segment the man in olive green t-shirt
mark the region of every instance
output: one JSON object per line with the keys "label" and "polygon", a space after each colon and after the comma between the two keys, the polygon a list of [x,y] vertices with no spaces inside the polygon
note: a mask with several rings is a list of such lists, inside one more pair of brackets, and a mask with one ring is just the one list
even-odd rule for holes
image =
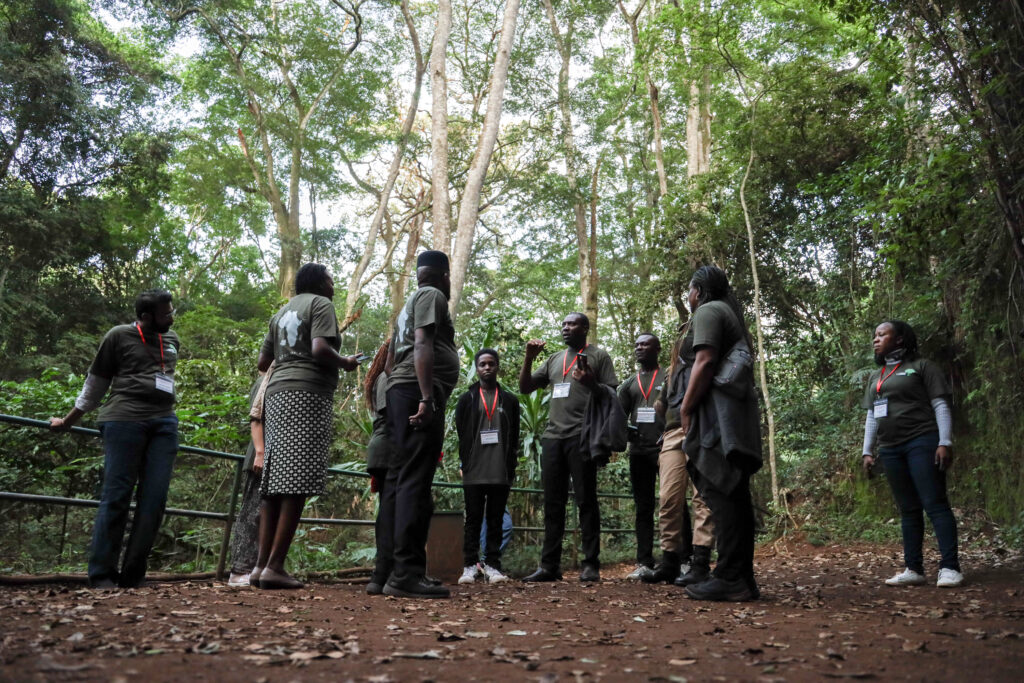
{"label": "man in olive green t-shirt", "polygon": [[425,251],[417,257],[418,289],[410,296],[397,319],[395,332],[389,349],[386,416],[388,432],[393,444],[385,480],[381,486],[378,532],[384,534],[377,547],[394,548],[388,563],[377,562],[378,567],[390,566],[390,577],[381,592],[395,597],[444,598],[449,596],[448,589],[426,580],[426,546],[432,512],[431,485],[443,445],[444,429],[444,412],[447,400],[459,378],[460,360],[454,341],[454,326],[447,307],[450,285],[448,256],[441,251]]}
{"label": "man in olive green t-shirt", "polygon": [[542,481],[544,492],[545,532],[540,567],[523,580],[535,582],[560,580],[561,555],[570,478],[578,507],[584,554],[580,577],[581,582],[599,581],[600,514],[597,496],[597,463],[585,452],[580,440],[584,416],[591,394],[601,383],[614,388],[618,383],[609,354],[598,346],[586,344],[590,321],[583,313],[570,313],[563,320],[561,330],[566,347],[563,352],[552,354],[536,372],[531,372],[533,362],[546,345],[541,339],[528,341],[519,381],[520,392],[525,394],[552,385],[548,425],[542,437]]}
{"label": "man in olive green t-shirt", "polygon": [[[133,324],[116,326],[107,332],[91,366],[85,384],[72,409],[64,418],[50,418],[51,431],[68,431],[85,413],[99,406],[109,387],[109,396],[100,409],[98,419],[105,449],[102,494],[96,517],[88,567],[90,586],[102,589],[139,586],[144,579],[148,556],[161,523],[178,445],[177,417],[174,412],[174,374],[180,344],[177,335],[170,330],[174,313],[171,294],[163,290],[148,290],[138,295],[135,305],[137,320]],[[137,483],[137,505],[122,566],[118,569],[121,545]]]}

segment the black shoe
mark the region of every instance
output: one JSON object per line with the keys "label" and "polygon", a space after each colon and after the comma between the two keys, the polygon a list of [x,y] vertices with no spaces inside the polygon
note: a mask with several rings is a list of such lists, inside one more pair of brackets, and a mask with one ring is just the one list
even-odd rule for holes
{"label": "black shoe", "polygon": [[715,577],[713,577],[704,582],[697,584],[686,586],[685,591],[689,597],[697,600],[739,602],[754,601],[756,597],[745,580],[739,579],[732,581],[728,581]]}
{"label": "black shoe", "polygon": [[393,577],[383,586],[383,594],[395,597],[430,599],[450,598],[450,590],[444,587],[432,585],[426,582],[423,577],[412,577],[402,580],[398,580]]}
{"label": "black shoe", "polygon": [[598,568],[591,565],[583,565],[579,575],[579,581],[584,582],[596,582],[600,581],[600,574]]}
{"label": "black shoe", "polygon": [[442,585],[442,580],[432,577],[428,575],[423,576],[423,581],[429,585],[440,586]]}
{"label": "black shoe", "polygon": [[702,583],[710,578],[710,558],[711,548],[706,546],[694,546],[691,560],[689,570],[674,580],[675,586],[684,587]]}
{"label": "black shoe", "polygon": [[366,585],[365,590],[366,594],[371,595],[378,595],[383,594],[383,589],[384,587],[382,583],[378,583],[376,580],[372,580]]}
{"label": "black shoe", "polygon": [[562,580],[562,574],[557,572],[553,572],[541,567],[531,574],[523,578],[522,581],[527,582],[553,582]]}
{"label": "black shoe", "polygon": [[679,576],[680,566],[680,560],[678,556],[675,552],[665,551],[661,559],[652,570],[643,573],[640,577],[641,581],[648,584],[665,583],[671,583]]}

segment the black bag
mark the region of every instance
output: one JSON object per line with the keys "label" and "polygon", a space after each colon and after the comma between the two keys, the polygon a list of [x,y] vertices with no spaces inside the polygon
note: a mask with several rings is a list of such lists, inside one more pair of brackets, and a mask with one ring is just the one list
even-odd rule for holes
{"label": "black bag", "polygon": [[753,360],[749,347],[744,339],[740,339],[733,345],[725,356],[720,362],[718,369],[712,381],[714,387],[733,397],[740,398],[744,397],[753,385],[753,376],[752,372]]}

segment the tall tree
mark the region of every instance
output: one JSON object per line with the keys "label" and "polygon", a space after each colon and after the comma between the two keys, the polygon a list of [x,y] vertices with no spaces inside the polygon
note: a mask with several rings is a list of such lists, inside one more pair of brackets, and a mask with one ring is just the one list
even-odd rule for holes
{"label": "tall tree", "polygon": [[451,271],[451,296],[449,304],[453,315],[458,309],[469,265],[479,213],[482,189],[498,135],[510,58],[520,4],[519,0],[507,0],[501,27],[501,36],[497,48],[488,86],[486,112],[472,160],[469,167],[460,205]]}
{"label": "tall tree", "polygon": [[249,187],[269,204],[280,246],[278,288],[282,296],[290,295],[303,252],[300,217],[300,192],[302,179],[308,172],[307,155],[325,144],[326,131],[337,135],[345,129],[340,123],[368,109],[357,93],[378,80],[371,72],[351,63],[353,54],[362,42],[364,0],[332,0],[327,4],[301,3],[281,4],[272,0],[253,0],[230,6],[185,1],[155,6],[180,32],[192,32],[200,41],[204,51],[193,60],[194,77],[187,82],[195,88],[188,93],[191,101],[212,97],[218,106],[210,108],[210,115],[234,122],[238,146],[251,178]]}

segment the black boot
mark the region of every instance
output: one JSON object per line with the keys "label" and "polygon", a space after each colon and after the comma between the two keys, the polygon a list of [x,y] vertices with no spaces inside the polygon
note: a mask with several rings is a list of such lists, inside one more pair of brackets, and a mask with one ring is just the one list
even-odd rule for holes
{"label": "black boot", "polygon": [[706,546],[695,545],[689,571],[675,579],[675,585],[682,587],[700,583],[708,579],[710,575],[710,560],[711,548]]}
{"label": "black boot", "polygon": [[641,580],[645,583],[653,584],[662,582],[671,583],[679,576],[680,568],[680,559],[677,553],[670,551],[664,551],[661,559],[652,570],[646,572],[641,576]]}

